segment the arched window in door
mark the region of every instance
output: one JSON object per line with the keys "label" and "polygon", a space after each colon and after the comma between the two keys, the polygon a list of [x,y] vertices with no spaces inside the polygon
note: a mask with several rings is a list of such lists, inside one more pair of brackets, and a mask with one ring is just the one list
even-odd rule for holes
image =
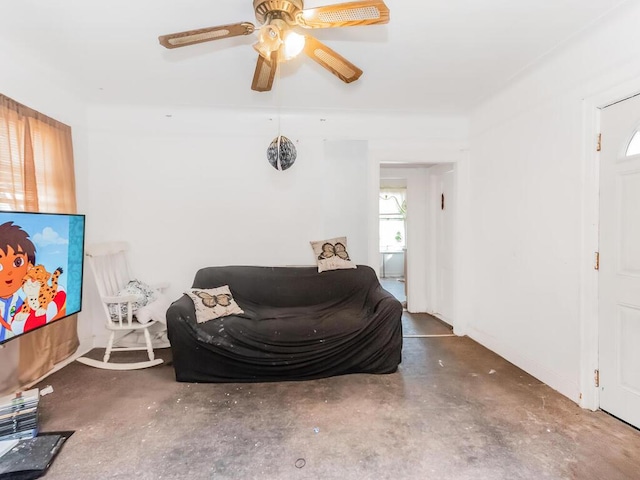
{"label": "arched window in door", "polygon": [[629,144],[627,148],[626,155],[627,156],[631,156],[640,154],[640,130],[636,131]]}

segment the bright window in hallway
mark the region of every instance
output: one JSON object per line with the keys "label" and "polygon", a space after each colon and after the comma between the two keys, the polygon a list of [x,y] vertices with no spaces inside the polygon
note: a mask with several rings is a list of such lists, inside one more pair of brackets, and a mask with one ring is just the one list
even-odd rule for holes
{"label": "bright window in hallway", "polygon": [[380,189],[379,211],[380,219],[380,251],[402,251],[406,245],[406,228],[405,224],[406,216],[406,189]]}

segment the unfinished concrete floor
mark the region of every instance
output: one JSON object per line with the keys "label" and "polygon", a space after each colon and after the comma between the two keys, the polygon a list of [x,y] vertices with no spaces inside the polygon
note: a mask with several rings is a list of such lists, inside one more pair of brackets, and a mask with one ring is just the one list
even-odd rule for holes
{"label": "unfinished concrete floor", "polygon": [[[602,412],[588,412],[467,337],[405,338],[402,365],[397,373],[386,375],[352,375],[302,382],[243,384],[198,384],[176,383],[171,365],[126,372],[98,370],[75,362],[47,379],[38,386],[52,385],[55,392],[41,399],[41,431],[75,430],[48,472],[46,479],[314,479],[439,479],[607,479],[640,479],[640,432]],[[447,334],[449,328],[430,316],[404,314],[405,333]],[[170,350],[161,350],[161,356],[170,361]]]}

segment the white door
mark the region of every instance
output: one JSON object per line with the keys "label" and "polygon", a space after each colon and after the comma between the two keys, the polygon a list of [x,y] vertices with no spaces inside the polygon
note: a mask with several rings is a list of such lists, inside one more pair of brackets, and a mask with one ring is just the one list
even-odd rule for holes
{"label": "white door", "polygon": [[600,248],[599,301],[599,340],[600,408],[635,426],[640,428],[640,132],[640,95],[632,98],[603,109],[601,118],[602,130],[602,148],[600,158]]}

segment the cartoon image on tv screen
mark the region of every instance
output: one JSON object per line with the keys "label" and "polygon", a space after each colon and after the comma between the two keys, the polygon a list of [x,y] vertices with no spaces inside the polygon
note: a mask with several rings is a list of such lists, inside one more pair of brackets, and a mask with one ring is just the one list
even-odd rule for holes
{"label": "cartoon image on tv screen", "polygon": [[35,216],[35,221],[25,217],[25,224],[21,225],[11,221],[0,224],[0,342],[50,323],[66,316],[67,294],[65,273],[68,261],[69,227],[69,218],[61,217]]}

